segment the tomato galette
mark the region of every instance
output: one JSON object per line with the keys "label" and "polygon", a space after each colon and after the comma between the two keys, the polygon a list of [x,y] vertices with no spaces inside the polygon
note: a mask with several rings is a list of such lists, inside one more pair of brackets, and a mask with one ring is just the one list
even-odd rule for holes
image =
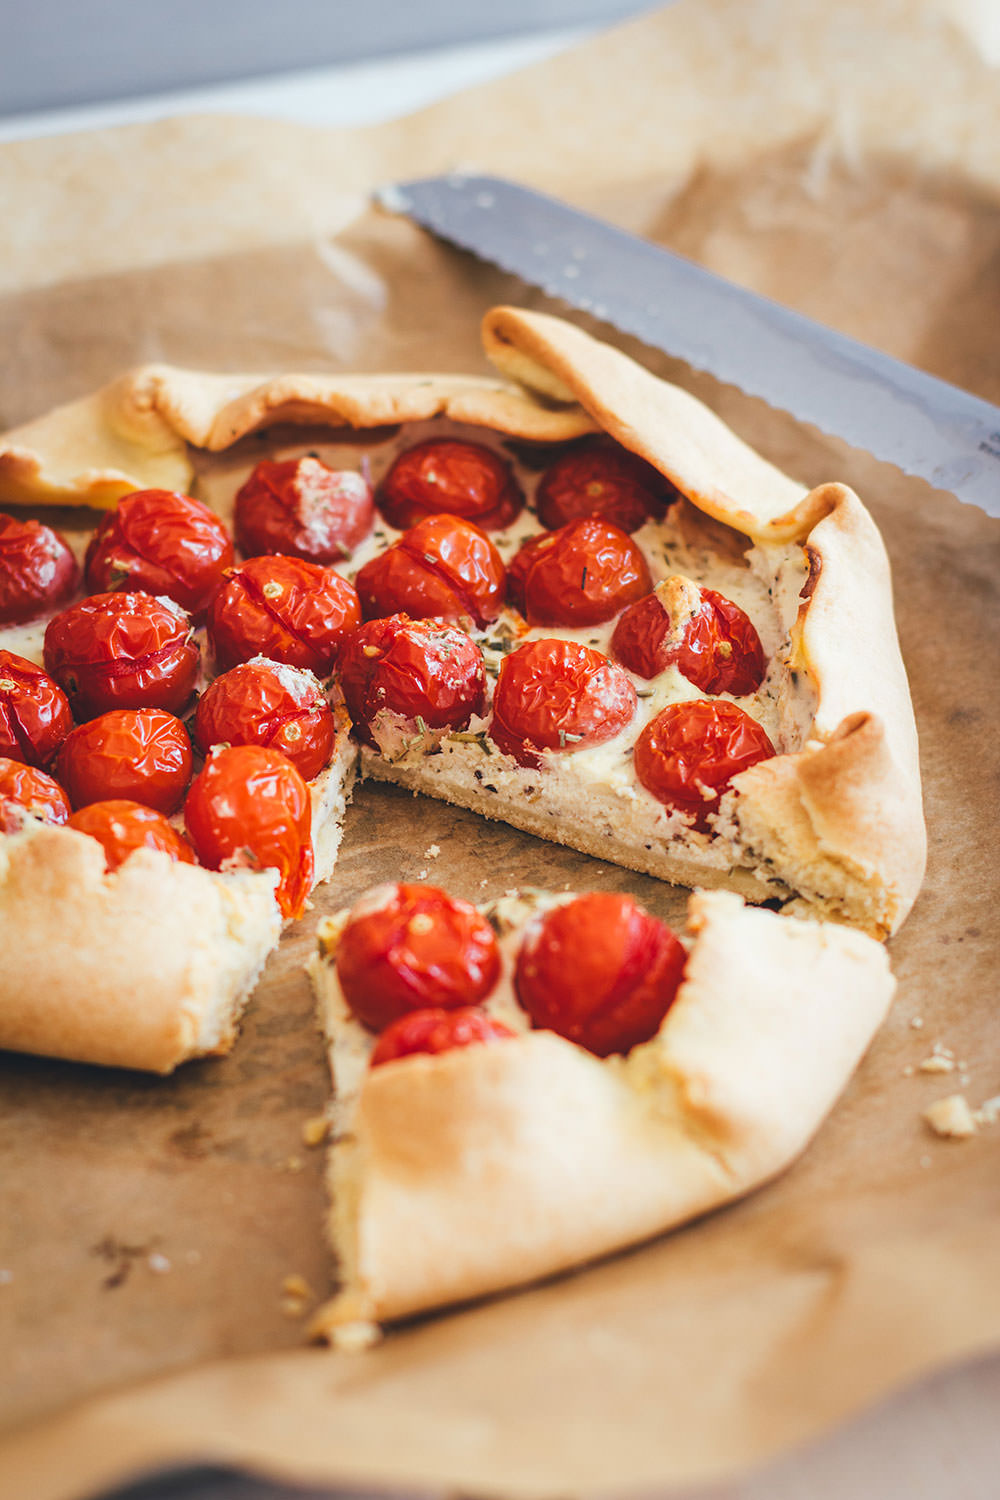
{"label": "tomato galette", "polygon": [[99,506],[108,512],[93,531],[65,538],[35,518],[0,519],[0,909],[19,942],[0,951],[0,1046],[159,1070],[232,1043],[237,1015],[284,920],[299,918],[314,882],[331,874],[353,774],[396,782],[639,871],[889,935],[907,915],[923,875],[924,837],[912,710],[896,641],[887,562],[876,527],[855,494],[837,483],[806,491],[751,450],[694,398],[557,318],[500,308],[485,319],[485,347],[503,378],[407,376],[309,377],[212,376],[150,366],[0,439],[0,501]]}
{"label": "tomato galette", "polygon": [[341,1291],[315,1320],[314,1333],[352,1346],[376,1336],[375,1323],[530,1281],[635,1242],[743,1194],[785,1168],[807,1144],[852,1072],[889,1006],[894,986],[883,947],[844,926],[785,917],[747,906],[732,892],[704,892],[690,897],[686,932],[680,937],[624,894],[514,892],[481,910],[427,885],[384,884],[322,924],[311,972],[327,1034],[335,1094],[331,1120],[329,1237],[340,1267]]}

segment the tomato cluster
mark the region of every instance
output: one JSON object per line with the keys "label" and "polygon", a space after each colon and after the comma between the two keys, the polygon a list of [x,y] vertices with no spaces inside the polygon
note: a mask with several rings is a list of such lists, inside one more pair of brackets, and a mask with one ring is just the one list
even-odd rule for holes
{"label": "tomato cluster", "polygon": [[[516,1033],[482,1007],[498,987],[502,967],[497,941],[487,919],[474,907],[436,887],[395,884],[377,888],[354,909],[343,928],[336,949],[336,972],[347,1005],[366,1028],[379,1034],[370,1060],[373,1067],[418,1054],[437,1054],[457,1048],[509,1039]],[[671,930],[628,896],[591,892],[554,906],[526,928],[514,965],[513,986],[527,1025],[555,1032],[600,1057],[626,1052],[655,1035],[676,995],[686,965],[686,950]]]}

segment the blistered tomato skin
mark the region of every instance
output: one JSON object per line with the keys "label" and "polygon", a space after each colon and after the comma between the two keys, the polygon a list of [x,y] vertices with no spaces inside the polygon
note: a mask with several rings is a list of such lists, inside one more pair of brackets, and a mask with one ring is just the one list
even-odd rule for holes
{"label": "blistered tomato skin", "polygon": [[348,639],[341,654],[338,675],[357,738],[370,745],[377,743],[373,728],[380,713],[390,713],[409,721],[415,728],[462,729],[485,705],[485,673],[482,655],[477,645],[462,631],[442,621],[411,620],[404,614],[367,622]]}
{"label": "blistered tomato skin", "polygon": [[596,516],[570,522],[559,530],[534,537],[524,544],[509,565],[507,576],[508,601],[534,626],[555,625],[582,627],[603,623],[652,589],[652,579],[641,549],[623,530]]}
{"label": "blistered tomato skin", "polygon": [[214,749],[191,786],[183,807],[187,832],[201,863],[216,871],[231,863],[234,867],[277,870],[280,878],[275,894],[282,914],[289,919],[300,917],[313,882],[314,860],[311,832],[311,803],[308,787],[292,763],[277,750],[253,745]]}
{"label": "blistered tomato skin", "polygon": [[188,614],[170,600],[141,593],[108,593],[90,596],[53,618],[45,631],[44,654],[46,668],[66,692],[77,718],[90,717],[115,708],[159,707],[178,713],[191,697],[200,661]]}
{"label": "blistered tomato skin", "polygon": [[584,439],[548,468],[539,481],[535,495],[536,512],[543,527],[553,531],[574,519],[597,515],[628,533],[636,531],[651,518],[662,516],[666,504],[677,498],[678,492],[657,470],[636,455],[602,437]]}
{"label": "blistered tomato skin", "polygon": [[360,473],[350,470],[336,471],[315,457],[260,462],[236,496],[235,525],[237,541],[245,557],[283,553],[325,566],[346,559],[370,532],[374,522],[374,501],[371,486]]}
{"label": "blistered tomato skin", "polygon": [[89,588],[94,592],[129,591],[169,597],[194,616],[200,617],[234,559],[233,545],[223,523],[205,504],[181,493],[158,489],[131,492],[120,500],[117,509],[102,521],[86,552],[85,569]]}
{"label": "blistered tomato skin", "polygon": [[726,700],[697,700],[672,704],[655,716],[641,733],[635,745],[634,766],[638,780],[659,802],[691,817],[696,828],[706,831],[708,816],[715,811],[722,793],[728,788],[734,776],[776,753],[765,730],[737,705]]}
{"label": "blistered tomato skin", "polygon": [[5,513],[0,513],[0,625],[21,624],[58,607],[74,592],[79,578],[79,570],[70,548],[57,532],[36,520],[19,520]]}
{"label": "blistered tomato skin", "polygon": [[0,756],[42,768],[49,765],[74,724],[68,699],[54,679],[38,665],[9,651],[0,650]]}
{"label": "blistered tomato skin", "polygon": [[433,1007],[448,1010],[477,1005],[491,993],[500,975],[500,956],[493,929],[475,907],[433,886],[396,884],[381,888],[353,911],[340,937],[336,955],[337,975],[347,1004],[358,1019],[371,1030],[379,1032],[408,1013]]}
{"label": "blistered tomato skin", "polygon": [[403,612],[414,618],[434,618],[469,622],[481,628],[496,619],[504,605],[505,567],[495,545],[476,525],[452,516],[437,515],[415,525],[387,550],[360,569],[355,582],[366,620]]}
{"label": "blistered tomato skin", "polygon": [[72,814],[68,826],[97,840],[103,846],[108,872],[115,871],[136,849],[145,848],[166,853],[174,861],[190,864],[197,864],[193,850],[184,838],[160,812],[143,804],[126,799],[112,799],[106,801],[91,803]]}
{"label": "blistered tomato skin", "polygon": [[715,590],[701,588],[701,606],[686,623],[680,643],[670,639],[671,617],[654,592],[626,608],[616,624],[611,644],[611,655],[629,670],[650,680],[675,663],[682,674],[704,693],[746,696],[758,690],[766,672],[766,659],[757,630],[741,608]]}
{"label": "blistered tomato skin", "polygon": [[621,731],[634,717],[637,705],[636,691],[625,673],[600,652],[585,646],[557,639],[532,640],[504,658],[499,670],[489,734],[498,747],[524,766],[539,767],[541,751],[572,752],[605,742]]}
{"label": "blistered tomato skin", "polygon": [[454,1010],[437,1007],[413,1011],[390,1024],[380,1035],[371,1056],[370,1064],[372,1068],[416,1054],[435,1055],[458,1049],[512,1038],[515,1034],[511,1029],[478,1007],[464,1007]]}
{"label": "blistered tomato skin", "polygon": [[263,556],[250,559],[234,570],[214,596],[206,620],[217,671],[223,671],[259,655],[293,666],[306,668],[322,678],[331,672],[345,638],[362,620],[355,586],[332,570],[291,556]]}
{"label": "blistered tomato skin", "polygon": [[312,672],[260,659],[255,659],[235,667],[212,682],[198,702],[193,731],[196,744],[205,755],[217,744],[257,744],[280,751],[294,764],[305,781],[313,780],[331,761],[336,744],[336,723],[319,681]]}
{"label": "blistered tomato skin", "polygon": [[396,529],[406,530],[432,514],[447,513],[467,519],[487,531],[504,529],[518,516],[524,504],[524,495],[509,463],[486,446],[454,439],[422,441],[402,453],[394,462],[377,490],[376,501],[387,522]]}
{"label": "blistered tomato skin", "polygon": [[47,823],[59,825],[66,823],[71,813],[70,803],[63,789],[55,779],[40,769],[12,759],[0,758],[0,833],[16,833],[23,826],[25,814]]}
{"label": "blistered tomato skin", "polygon": [[75,728],[65,740],[58,758],[58,776],[75,810],[98,801],[123,800],[136,801],[170,817],[180,806],[192,775],[193,761],[190,741],[184,725],[173,715],[161,709],[128,709],[111,711]]}
{"label": "blistered tomato skin", "polygon": [[518,999],[536,1027],[552,1030],[599,1056],[626,1053],[655,1034],[674,999],[684,971],[686,950],[669,928],[638,905],[631,897],[602,892],[583,895],[550,910],[527,929],[518,957],[514,982]]}

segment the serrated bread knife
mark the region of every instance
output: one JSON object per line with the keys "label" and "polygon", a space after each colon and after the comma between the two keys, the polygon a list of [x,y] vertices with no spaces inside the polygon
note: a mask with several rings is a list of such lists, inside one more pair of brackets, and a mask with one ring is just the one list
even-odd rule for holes
{"label": "serrated bread knife", "polygon": [[775,406],[984,509],[1000,517],[1000,408],[728,281],[675,254],[537,192],[494,176],[456,174],[395,185],[378,195],[384,208],[406,214],[434,233],[630,335]]}

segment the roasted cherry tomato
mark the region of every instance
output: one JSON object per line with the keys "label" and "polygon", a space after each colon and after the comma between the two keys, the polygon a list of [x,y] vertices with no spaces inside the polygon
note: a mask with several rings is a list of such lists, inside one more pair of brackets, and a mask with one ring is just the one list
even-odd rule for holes
{"label": "roasted cherry tomato", "polygon": [[162,489],[147,489],[127,494],[101,523],[88,548],[85,563],[87,583],[94,592],[123,591],[170,597],[194,616],[201,616],[234,559],[232,542],[222,521],[208,506],[186,495]]}
{"label": "roasted cherry tomato", "polygon": [[308,788],[298,771],[284,755],[270,748],[252,745],[225,747],[212,751],[190,788],[183,808],[187,831],[201,863],[213,869],[232,867],[278,870],[280,878],[275,894],[284,917],[300,917],[313,882],[314,860],[311,832],[311,802]]}
{"label": "roasted cherry tomato", "polygon": [[305,781],[311,781],[331,762],[336,740],[336,721],[318,680],[312,672],[259,658],[235,667],[215,680],[199,700],[194,722],[194,740],[205,755],[216,744],[258,744],[280,751],[294,764]]}
{"label": "roasted cherry tomato", "polygon": [[0,758],[0,833],[16,833],[23,825],[25,814],[51,824],[64,824],[70,816],[70,804],[63,789],[55,779],[40,769],[12,759]]}
{"label": "roasted cherry tomato", "polygon": [[451,1011],[483,1001],[496,985],[501,970],[497,940],[489,923],[474,906],[430,885],[392,884],[379,887],[353,910],[339,940],[336,957],[337,974],[348,1006],[364,1025],[379,1032],[403,1015],[433,1007]]}
{"label": "roasted cherry tomato", "polygon": [[192,775],[193,763],[190,741],[185,727],[176,716],[157,708],[113,710],[74,729],[65,740],[58,758],[58,776],[75,810],[98,801],[125,800],[138,802],[169,816],[179,808]]}
{"label": "roasted cherry tomato", "polygon": [[361,474],[351,470],[335,471],[317,458],[309,456],[283,461],[261,461],[236,496],[235,527],[237,542],[246,557],[267,554],[293,555],[317,564],[331,564],[348,557],[373,528],[374,504],[371,486]]}
{"label": "roasted cherry tomato", "polygon": [[64,689],[78,717],[92,716],[114,708],[160,707],[176,713],[191,696],[200,660],[188,615],[168,598],[156,598],[144,593],[111,593],[91,596],[51,619],[45,633],[44,656],[47,669]]}
{"label": "roasted cherry tomato", "polygon": [[609,620],[632,601],[649,592],[652,582],[647,563],[638,545],[622,530],[596,516],[570,522],[559,530],[534,537],[523,545],[508,567],[508,600],[533,625],[591,626]]}
{"label": "roasted cherry tomato", "polygon": [[514,980],[517,997],[536,1027],[552,1030],[601,1057],[624,1052],[655,1035],[675,996],[687,958],[685,948],[667,926],[649,914],[629,896],[603,892],[585,894],[552,909],[527,928],[519,953]]}
{"label": "roasted cherry tomato", "polygon": [[478,1007],[463,1007],[453,1010],[435,1007],[413,1011],[391,1023],[380,1035],[371,1056],[370,1065],[374,1067],[419,1053],[435,1055],[448,1051],[510,1038],[516,1035],[511,1029]]}
{"label": "roasted cherry tomato", "polygon": [[478,527],[451,515],[435,515],[415,525],[386,551],[363,566],[355,578],[364,616],[369,619],[404,612],[412,617],[470,621],[481,628],[496,619],[504,602],[505,567],[495,545]]}
{"label": "roasted cherry tomato", "polygon": [[776,753],[765,729],[737,705],[725,700],[696,700],[672,704],[655,716],[639,735],[634,752],[634,767],[639,782],[663,804],[693,817],[696,828],[706,829],[708,815],[715,811],[722,793],[728,788],[734,776]]}
{"label": "roasted cherry tomato", "polygon": [[70,827],[97,840],[104,848],[107,871],[115,871],[136,849],[147,848],[166,853],[172,860],[192,864],[198,863],[189,844],[163,814],[148,806],[128,799],[113,799],[106,801],[91,803],[72,814],[68,821]]}
{"label": "roasted cherry tomato", "polygon": [[0,650],[0,756],[42,767],[48,765],[74,724],[68,698],[51,676],[33,662],[6,650]]}
{"label": "roasted cherry tomato", "polygon": [[208,632],[218,670],[225,670],[258,655],[324,676],[330,673],[346,635],[362,621],[357,594],[352,584],[331,569],[290,556],[263,556],[251,559],[233,571],[213,598],[208,615]]}
{"label": "roasted cherry tomato", "polygon": [[667,503],[677,498],[678,493],[672,484],[647,462],[604,437],[593,437],[581,441],[549,467],[540,479],[535,496],[537,515],[545,529],[554,530],[575,519],[588,516],[598,516],[631,534],[651,518],[661,516]]}
{"label": "roasted cherry tomato", "polygon": [[459,516],[486,530],[501,530],[515,519],[524,505],[524,495],[509,463],[485,445],[453,439],[422,441],[402,453],[394,462],[377,490],[377,502],[388,524],[402,531],[433,514],[447,513]]}
{"label": "roasted cherry tomato", "polygon": [[411,620],[403,614],[367,622],[346,641],[339,662],[340,682],[357,737],[369,744],[377,743],[373,728],[380,713],[395,714],[419,728],[421,722],[429,729],[461,729],[484,707],[485,691],[484,663],[479,648],[464,632],[442,621]]}
{"label": "roasted cherry tomato", "polygon": [[597,650],[558,638],[530,641],[503,659],[499,670],[489,734],[499,748],[525,766],[539,767],[541,750],[576,751],[612,739],[635,716],[637,695],[625,672]]}
{"label": "roasted cherry tomato", "polygon": [[627,607],[616,624],[611,643],[611,655],[629,670],[650,679],[674,663],[683,675],[704,693],[743,696],[757,691],[767,670],[763,648],[757,631],[743,609],[714,590],[689,586],[683,623],[671,618],[669,580],[650,594]]}
{"label": "roasted cherry tomato", "polygon": [[61,605],[75,589],[79,575],[77,563],[65,540],[53,529],[35,520],[20,520],[0,512],[0,625],[18,624],[32,619]]}

